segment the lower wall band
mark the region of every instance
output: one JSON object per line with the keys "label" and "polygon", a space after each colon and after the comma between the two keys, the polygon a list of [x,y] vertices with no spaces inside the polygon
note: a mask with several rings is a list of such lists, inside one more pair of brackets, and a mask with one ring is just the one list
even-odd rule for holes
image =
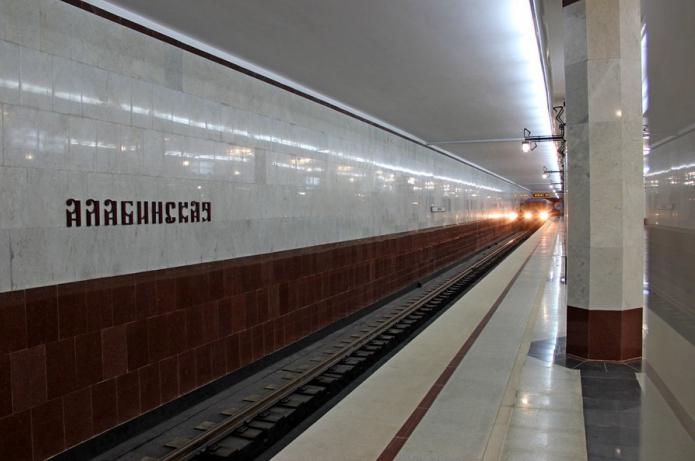
{"label": "lower wall band", "polygon": [[588,359],[621,361],[641,357],[642,353],[642,307],[624,310],[596,310],[567,306],[567,353]]}
{"label": "lower wall band", "polygon": [[510,223],[482,221],[230,260],[4,293],[0,293],[0,445],[17,460],[42,460],[158,407],[257,360],[370,305],[408,285],[479,250],[514,229]]}

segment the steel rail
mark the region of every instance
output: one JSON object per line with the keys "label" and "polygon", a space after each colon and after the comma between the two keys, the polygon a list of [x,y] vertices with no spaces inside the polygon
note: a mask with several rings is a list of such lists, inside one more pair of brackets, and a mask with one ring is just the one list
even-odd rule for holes
{"label": "steel rail", "polygon": [[530,233],[534,230],[523,230],[514,234],[503,244],[461,272],[446,280],[397,314],[389,318],[382,324],[333,353],[324,361],[308,369],[295,379],[290,381],[275,391],[267,394],[251,405],[174,450],[163,457],[155,458],[161,461],[180,461],[189,460],[203,452],[206,447],[211,446],[223,440],[260,413],[264,412],[314,379],[366,344],[378,337],[443,293],[451,287],[508,249],[524,236]]}

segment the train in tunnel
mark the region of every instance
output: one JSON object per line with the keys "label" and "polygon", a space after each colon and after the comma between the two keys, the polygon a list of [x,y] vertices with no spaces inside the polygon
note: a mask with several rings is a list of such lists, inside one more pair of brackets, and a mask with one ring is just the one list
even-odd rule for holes
{"label": "train in tunnel", "polygon": [[555,206],[560,203],[544,198],[530,198],[520,203],[518,215],[520,219],[528,220],[544,221],[552,217],[562,215],[561,207]]}

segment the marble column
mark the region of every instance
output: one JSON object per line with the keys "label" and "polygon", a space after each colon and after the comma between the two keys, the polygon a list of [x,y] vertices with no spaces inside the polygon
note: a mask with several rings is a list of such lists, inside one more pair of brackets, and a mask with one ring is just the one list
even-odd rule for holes
{"label": "marble column", "polygon": [[584,358],[606,360],[624,360],[641,356],[642,342],[642,305],[644,187],[643,182],[640,40],[641,34],[640,0],[564,0],[566,100],[567,118],[567,185],[568,250],[567,263],[568,303],[567,318],[567,352]]}

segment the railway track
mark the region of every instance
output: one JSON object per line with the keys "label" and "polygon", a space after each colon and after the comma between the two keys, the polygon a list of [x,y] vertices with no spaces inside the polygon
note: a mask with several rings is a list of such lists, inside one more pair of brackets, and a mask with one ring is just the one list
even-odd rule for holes
{"label": "railway track", "polygon": [[312,358],[308,366],[284,368],[281,384],[266,387],[268,393],[248,397],[246,407],[224,411],[226,418],[218,423],[204,422],[195,427],[201,434],[192,438],[175,438],[164,445],[172,450],[160,458],[144,457],[142,461],[222,460],[246,460],[258,457],[310,415],[394,349],[409,339],[430,320],[443,311],[470,288],[508,254],[536,230],[535,226],[510,235],[480,259],[464,269],[426,289],[419,298],[409,300],[374,319],[369,325],[322,353],[321,358]]}

